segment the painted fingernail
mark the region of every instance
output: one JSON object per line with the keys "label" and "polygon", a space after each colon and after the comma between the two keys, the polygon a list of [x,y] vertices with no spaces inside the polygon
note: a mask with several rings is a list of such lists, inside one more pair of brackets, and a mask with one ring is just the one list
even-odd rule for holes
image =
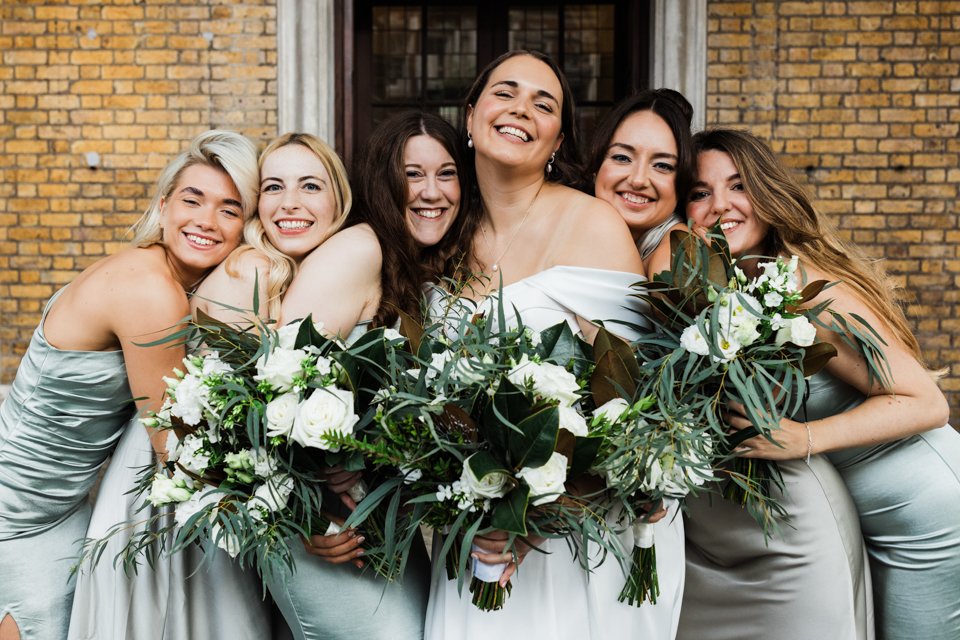
{"label": "painted fingernail", "polygon": [[355,556],[358,557],[364,555],[364,550],[362,549],[360,549],[356,551]]}
{"label": "painted fingernail", "polygon": [[351,530],[348,532],[348,536],[351,538],[352,538],[356,536],[356,530]]}
{"label": "painted fingernail", "polygon": [[365,541],[365,537],[364,536],[360,536],[357,540],[358,543],[361,544]]}

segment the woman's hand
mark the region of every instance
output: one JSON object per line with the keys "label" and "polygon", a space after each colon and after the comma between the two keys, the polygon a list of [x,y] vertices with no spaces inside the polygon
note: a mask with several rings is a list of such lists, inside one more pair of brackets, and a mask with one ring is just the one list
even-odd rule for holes
{"label": "woman's hand", "polygon": [[668,514],[666,507],[664,506],[663,499],[655,502],[650,502],[640,506],[640,510],[646,513],[646,516],[641,518],[645,523],[653,524],[662,520]]}
{"label": "woman's hand", "polygon": [[360,480],[363,474],[359,471],[354,472],[346,471],[341,466],[327,467],[323,472],[324,480],[331,491],[339,495],[342,501],[351,511],[356,509],[356,502],[347,494]]}
{"label": "woman's hand", "polygon": [[[334,535],[315,535],[303,540],[305,550],[310,554],[326,562],[333,564],[342,564],[351,562],[359,569],[363,569],[364,563],[360,558],[364,552],[360,546],[365,539],[356,529],[348,529]],[[326,516],[340,527],[344,520],[331,516]]]}
{"label": "woman's hand", "polygon": [[507,566],[500,578],[499,583],[501,587],[505,587],[514,573],[534,545],[539,547],[546,539],[538,536],[528,536],[525,540],[515,536],[513,543],[513,551],[507,551],[509,533],[497,530],[486,534],[474,536],[473,544],[481,549],[478,551],[474,551],[471,556],[483,563],[493,565],[507,563]]}
{"label": "woman's hand", "polygon": [[[778,429],[774,430],[771,434],[776,443],[770,441],[762,436],[757,436],[742,441],[735,451],[740,457],[762,459],[779,461],[805,458],[810,452],[810,441],[808,437],[808,428],[804,423],[782,418]],[[752,427],[752,423],[746,416],[746,410],[742,404],[731,402],[727,405],[726,420],[734,432]]]}

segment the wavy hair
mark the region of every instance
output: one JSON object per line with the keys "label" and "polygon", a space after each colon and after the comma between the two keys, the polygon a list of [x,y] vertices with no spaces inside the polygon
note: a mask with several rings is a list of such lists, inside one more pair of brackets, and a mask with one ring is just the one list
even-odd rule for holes
{"label": "wavy hair", "polygon": [[[280,251],[270,243],[260,217],[256,215],[248,219],[244,229],[244,239],[247,244],[240,247],[231,254],[225,265],[228,274],[237,278],[237,262],[242,254],[251,251],[256,251],[264,255],[269,261],[269,273],[266,286],[268,311],[270,318],[279,317],[282,297],[296,273],[297,262]],[[269,143],[260,154],[258,166],[261,170],[266,158],[276,150],[289,145],[300,145],[310,150],[319,158],[330,179],[336,208],[338,214],[327,231],[326,237],[330,237],[344,225],[351,210],[353,200],[346,170],[336,151],[317,137],[307,133],[290,132],[280,136]]]}
{"label": "wavy hair", "polygon": [[[456,130],[438,115],[416,111],[406,111],[394,115],[383,122],[374,130],[359,159],[355,174],[356,196],[356,213],[351,218],[350,226],[366,222],[377,236],[382,250],[381,299],[373,321],[376,326],[387,326],[396,322],[399,310],[419,319],[423,284],[450,274],[466,241],[473,236],[467,235],[471,220],[476,217],[462,198],[472,183],[470,169],[466,166]],[[431,247],[418,247],[407,227],[406,209],[409,198],[409,187],[405,172],[404,153],[408,140],[419,135],[426,135],[437,141],[450,155],[456,164],[461,190],[461,200],[457,216],[451,227],[437,244]]]}
{"label": "wavy hair", "polygon": [[167,165],[158,178],[153,199],[144,213],[131,228],[133,245],[143,248],[162,243],[161,213],[163,205],[172,195],[183,172],[190,167],[196,165],[208,166],[225,172],[230,178],[240,194],[244,220],[248,221],[255,215],[259,190],[259,176],[256,147],[248,138],[236,132],[224,130],[210,130],[196,136],[190,143],[188,148]]}
{"label": "wavy hair", "polygon": [[697,154],[712,150],[728,153],[737,168],[755,216],[769,226],[765,249],[769,255],[797,255],[851,287],[857,296],[898,338],[921,364],[925,365],[919,345],[909,326],[901,305],[902,292],[891,279],[878,261],[870,258],[856,245],[840,238],[835,228],[815,206],[801,185],[790,174],[765,142],[749,132],[731,129],[714,129],[697,133],[693,138],[694,150]]}
{"label": "wavy hair", "polygon": [[[675,188],[677,196],[676,212],[684,212],[686,201],[693,183],[695,164],[692,142],[691,126],[693,111],[692,104],[680,93],[670,89],[662,88],[653,90],[644,90],[619,102],[599,123],[593,135],[593,142],[587,164],[588,172],[595,177],[604,161],[615,132],[626,118],[637,112],[651,111],[661,118],[669,127],[674,137],[678,152],[678,158],[675,176]],[[592,185],[589,193],[593,194]]]}

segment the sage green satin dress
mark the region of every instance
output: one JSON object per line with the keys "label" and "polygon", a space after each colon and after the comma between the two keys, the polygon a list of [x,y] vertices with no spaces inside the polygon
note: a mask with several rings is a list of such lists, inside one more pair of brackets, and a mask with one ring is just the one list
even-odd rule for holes
{"label": "sage green satin dress", "polygon": [[[950,425],[893,442],[867,447],[854,448],[827,454],[846,484],[858,511],[872,572],[877,638],[884,640],[957,640],[960,636],[960,436]],[[843,413],[861,404],[865,396],[823,370],[811,378],[806,419],[813,420]]]}
{"label": "sage green satin dress", "polygon": [[87,497],[102,464],[113,449],[134,409],[122,352],[61,351],[47,342],[43,332],[43,320],[59,293],[50,300],[19,367],[11,392],[0,408],[0,619],[9,613],[16,620],[22,640],[60,640],[66,637],[75,584],[69,572],[78,559],[78,543],[85,535],[90,514]]}
{"label": "sage green satin dress", "polygon": [[[296,640],[418,640],[422,639],[429,587],[429,562],[424,545],[419,545],[411,555],[401,580],[389,583],[369,570],[360,571],[351,564],[333,565],[307,553],[300,540],[290,540],[295,563],[294,571],[282,571],[273,577],[264,577],[268,588]],[[353,329],[347,339],[349,344],[369,329],[369,321],[364,321]]]}

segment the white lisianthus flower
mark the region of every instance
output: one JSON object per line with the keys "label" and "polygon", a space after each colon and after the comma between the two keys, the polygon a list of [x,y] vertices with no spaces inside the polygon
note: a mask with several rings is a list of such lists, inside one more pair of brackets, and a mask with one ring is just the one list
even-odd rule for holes
{"label": "white lisianthus flower", "polygon": [[504,496],[510,488],[510,478],[505,474],[497,472],[489,473],[481,479],[476,477],[469,463],[470,457],[464,461],[459,487],[468,497],[497,498]]}
{"label": "white lisianthus flower", "polygon": [[805,347],[813,344],[816,337],[816,328],[803,315],[787,320],[785,325],[778,330],[775,340],[777,345],[781,345],[787,342],[790,342],[798,346]]}
{"label": "white lisianthus flower", "polygon": [[686,351],[700,355],[705,356],[710,353],[709,345],[706,339],[701,332],[698,324],[693,324],[688,327],[681,333],[680,344]]}
{"label": "white lisianthus flower", "polygon": [[627,401],[621,398],[615,398],[608,401],[593,411],[594,420],[605,419],[611,423],[616,422],[627,409],[631,406]]}
{"label": "white lisianthus flower", "polygon": [[324,387],[313,391],[309,398],[301,403],[291,431],[289,435],[290,439],[305,447],[310,447],[339,452],[339,447],[325,441],[324,435],[337,433],[347,435],[352,434],[359,417],[354,412],[354,396],[352,392],[334,387]]}
{"label": "white lisianthus flower", "polygon": [[525,467],[516,473],[517,477],[522,479],[530,486],[531,494],[536,499],[531,503],[535,506],[555,501],[565,490],[564,484],[567,474],[567,457],[555,451],[545,465],[535,468]]}
{"label": "white lisianthus flower", "polygon": [[203,419],[203,411],[208,403],[210,388],[198,377],[188,373],[177,385],[175,391],[175,398],[170,407],[170,414],[181,419],[186,425],[195,426]]}
{"label": "white lisianthus flower", "polygon": [[266,426],[266,433],[267,437],[288,436],[292,427],[299,408],[300,398],[299,393],[291,392],[278,396],[268,403],[265,408]]}
{"label": "white lisianthus flower", "polygon": [[294,379],[303,374],[302,364],[307,355],[305,351],[297,349],[287,349],[280,347],[260,357],[256,363],[257,375],[254,376],[254,380],[267,382],[273,388],[281,392],[290,391],[293,387]]}
{"label": "white lisianthus flower", "polygon": [[177,452],[177,460],[182,467],[189,471],[199,475],[203,474],[209,464],[210,457],[202,451],[206,445],[202,439],[191,433],[186,435],[180,443]]}
{"label": "white lisianthus flower", "polygon": [[763,302],[764,306],[768,308],[777,308],[781,305],[783,301],[783,297],[780,293],[776,292],[769,292],[764,295]]}
{"label": "white lisianthus flower", "polygon": [[575,407],[559,406],[559,428],[567,431],[573,435],[579,437],[583,437],[588,435],[588,427],[585,419]]}
{"label": "white lisianthus flower", "polygon": [[423,470],[405,464],[401,464],[397,467],[405,484],[412,484],[418,481],[423,477]]}
{"label": "white lisianthus flower", "polygon": [[201,374],[204,376],[208,376],[214,374],[223,374],[233,372],[233,368],[228,364],[222,361],[219,356],[219,352],[212,351],[204,356],[202,366]]}
{"label": "white lisianthus flower", "polygon": [[771,328],[775,331],[781,328],[787,324],[788,320],[783,318],[780,313],[777,313],[772,316],[770,320],[770,324]]}
{"label": "white lisianthus flower", "polygon": [[[181,527],[187,524],[190,518],[211,504],[215,504],[219,501],[221,494],[218,490],[212,488],[202,491],[198,491],[191,495],[187,501],[182,502],[176,506],[174,518],[177,525]],[[211,523],[216,515],[215,511],[210,511],[209,517]]]}
{"label": "white lisianthus flower", "polygon": [[217,546],[223,550],[232,558],[236,558],[240,550],[240,542],[238,537],[234,534],[226,531],[218,522],[211,527],[210,535],[216,542]]}
{"label": "white lisianthus flower", "polygon": [[253,453],[253,471],[255,475],[264,478],[272,477],[280,467],[280,462],[263,447]]}
{"label": "white lisianthus flower", "polygon": [[[177,462],[179,455],[179,447],[180,441],[174,430],[170,429],[167,433],[167,437],[165,445],[168,455],[168,462]],[[154,428],[158,425],[148,425],[145,419],[144,422],[143,420],[144,426]]]}
{"label": "white lisianthus flower", "polygon": [[269,512],[275,512],[285,507],[294,487],[294,479],[287,474],[281,473],[270,477],[256,488],[248,503],[251,506],[264,509]]}
{"label": "white lisianthus flower", "polygon": [[177,502],[183,502],[189,499],[193,493],[190,489],[186,487],[184,480],[175,480],[161,473],[155,474],[151,483],[151,487],[149,499],[153,506],[160,506],[166,504]]}
{"label": "white lisianthus flower", "polygon": [[321,376],[325,376],[330,375],[333,369],[333,360],[329,358],[325,357],[319,356],[316,361],[315,366]]}
{"label": "white lisianthus flower", "polygon": [[573,406],[580,398],[579,393],[580,389],[575,376],[564,368],[550,363],[539,363],[530,360],[525,353],[508,373],[507,378],[518,387],[525,387],[529,383],[535,393],[543,398],[558,401],[561,406]]}
{"label": "white lisianthus flower", "polygon": [[403,340],[404,338],[400,332],[395,329],[390,328],[386,328],[383,333],[384,339],[390,341],[399,340]]}
{"label": "white lisianthus flower", "polygon": [[718,336],[718,347],[721,353],[720,361],[728,362],[736,357],[743,345],[740,344],[737,340],[730,336]]}

